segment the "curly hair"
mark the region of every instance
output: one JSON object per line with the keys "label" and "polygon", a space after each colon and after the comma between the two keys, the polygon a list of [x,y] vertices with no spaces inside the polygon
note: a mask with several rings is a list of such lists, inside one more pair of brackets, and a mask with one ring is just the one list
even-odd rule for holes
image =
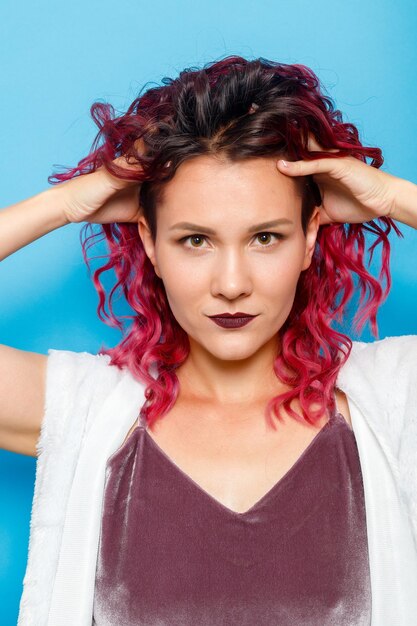
{"label": "curly hair", "polygon": [[[99,129],[89,153],[77,166],[49,177],[52,185],[103,166],[115,176],[132,179],[131,175],[112,161],[123,154],[129,163],[141,164],[136,179],[141,183],[138,198],[154,241],[156,237],[156,209],[165,182],[171,180],[180,164],[198,155],[219,155],[230,161],[269,156],[283,157],[292,160],[352,156],[378,168],[384,163],[380,148],[362,146],[354,124],[345,122],[313,71],[304,65],[279,63],[262,58],[248,60],[240,56],[230,56],[199,68],[185,68],[177,78],[162,78],[163,85],[150,88],[132,102],[125,113],[117,116],[112,104],[96,102],[90,108],[91,115]],[[385,216],[362,224],[326,224],[319,227],[311,264],[299,277],[292,309],[279,331],[280,349],[273,362],[274,374],[291,389],[270,399],[266,408],[266,416],[273,427],[273,416],[281,419],[281,405],[293,418],[314,424],[327,409],[335,409],[334,387],[339,370],[350,354],[352,342],[348,336],[332,327],[332,322],[343,322],[350,300],[357,290],[354,280],[356,274],[360,296],[352,328],[359,333],[369,319],[373,335],[378,339],[377,310],[386,298],[391,287],[389,234],[392,228],[402,236],[394,221]],[[139,409],[150,425],[174,405],[180,387],[175,371],[189,355],[189,339],[171,312],[163,285],[145,252],[136,223],[116,223],[99,225],[96,234],[88,222],[81,231],[82,252],[91,277],[91,266],[86,250],[99,240],[105,239],[108,252],[105,263],[94,271],[92,280],[99,296],[97,312],[101,321],[122,331],[122,340],[113,348],[100,347],[99,354],[110,355],[110,365],[128,368],[134,377],[145,384],[145,404]],[[320,192],[312,177],[304,178],[302,202],[302,225],[304,233],[315,206],[321,203]],[[369,249],[369,263],[377,245],[382,242],[382,260],[378,280],[367,270],[364,260],[367,232],[377,237]],[[115,314],[112,304],[117,291],[122,294],[134,314],[123,316]],[[117,280],[108,294],[102,286],[101,274],[114,269]],[[308,151],[309,132],[313,134],[325,151]],[[296,397],[301,405],[301,417],[290,405]],[[133,320],[127,329],[123,318]]]}

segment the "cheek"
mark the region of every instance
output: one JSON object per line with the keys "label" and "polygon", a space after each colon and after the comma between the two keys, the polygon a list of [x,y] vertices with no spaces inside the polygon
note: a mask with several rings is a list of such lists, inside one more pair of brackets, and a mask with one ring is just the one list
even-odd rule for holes
{"label": "cheek", "polygon": [[172,246],[160,247],[157,251],[158,262],[167,295],[174,302],[179,302],[182,304],[188,300],[193,301],[201,297],[201,294],[207,293],[210,283],[210,278],[212,274],[212,267],[206,259],[199,258],[198,252],[194,257],[192,252],[181,251],[179,246],[175,244]]}
{"label": "cheek", "polygon": [[172,263],[167,267],[161,268],[166,296],[172,312],[180,325],[187,320],[189,316],[207,292],[206,284],[200,275],[189,266],[185,269],[179,264]]}
{"label": "cheek", "polygon": [[300,269],[298,264],[293,264],[287,263],[271,269],[269,273],[269,282],[274,284],[277,290],[288,291],[292,291],[295,287],[298,281],[300,273]]}
{"label": "cheek", "polygon": [[257,267],[256,273],[259,281],[258,285],[264,285],[264,290],[277,293],[290,293],[295,290],[301,271],[303,259],[303,251],[299,245],[293,247],[284,249],[278,254],[265,258]]}

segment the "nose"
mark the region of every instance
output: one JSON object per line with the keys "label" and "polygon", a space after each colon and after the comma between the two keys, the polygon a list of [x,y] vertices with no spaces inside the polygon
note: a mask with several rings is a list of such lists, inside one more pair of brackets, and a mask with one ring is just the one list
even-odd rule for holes
{"label": "nose", "polygon": [[219,254],[213,272],[211,284],[212,295],[217,296],[223,296],[229,300],[232,300],[250,294],[252,290],[252,280],[248,261],[245,257],[243,253],[237,250],[228,249]]}

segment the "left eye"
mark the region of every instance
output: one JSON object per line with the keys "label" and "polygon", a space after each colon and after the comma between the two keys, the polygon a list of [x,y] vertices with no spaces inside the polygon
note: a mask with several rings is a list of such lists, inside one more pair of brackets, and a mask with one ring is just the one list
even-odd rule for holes
{"label": "left eye", "polygon": [[274,237],[279,240],[282,239],[283,239],[283,235],[276,233],[264,232],[266,233],[260,233],[255,237],[266,237],[264,236],[270,237]]}

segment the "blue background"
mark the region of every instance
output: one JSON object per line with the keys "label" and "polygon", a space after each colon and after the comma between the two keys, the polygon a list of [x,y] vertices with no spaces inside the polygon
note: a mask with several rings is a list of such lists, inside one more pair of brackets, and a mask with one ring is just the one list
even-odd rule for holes
{"label": "blue background", "polygon": [[[417,133],[415,69],[417,65],[417,8],[411,0],[393,4],[392,0],[308,1],[235,0],[223,2],[199,3],[191,0],[167,1],[72,2],[59,4],[44,0],[31,3],[3,1],[0,6],[0,31],[1,207],[5,207],[48,188],[47,178],[59,165],[74,166],[88,151],[97,130],[88,112],[95,99],[109,101],[122,112],[148,81],[159,84],[163,76],[175,77],[182,68],[201,65],[234,53],[251,59],[261,56],[276,61],[307,64],[316,72],[345,118],[358,127],[363,144],[381,147],[386,161],[381,169],[417,183]],[[120,341],[120,333],[105,326],[96,316],[97,296],[84,264],[79,241],[80,224],[53,231],[0,263],[1,299],[0,343],[45,354],[49,348],[96,352],[103,341],[110,346]],[[3,625],[15,624],[26,564],[36,459],[0,451],[0,602]],[[417,232],[399,223],[405,239],[391,235],[393,288],[378,317],[381,338],[392,335],[417,334]],[[368,330],[361,335],[364,341],[373,340]]]}

